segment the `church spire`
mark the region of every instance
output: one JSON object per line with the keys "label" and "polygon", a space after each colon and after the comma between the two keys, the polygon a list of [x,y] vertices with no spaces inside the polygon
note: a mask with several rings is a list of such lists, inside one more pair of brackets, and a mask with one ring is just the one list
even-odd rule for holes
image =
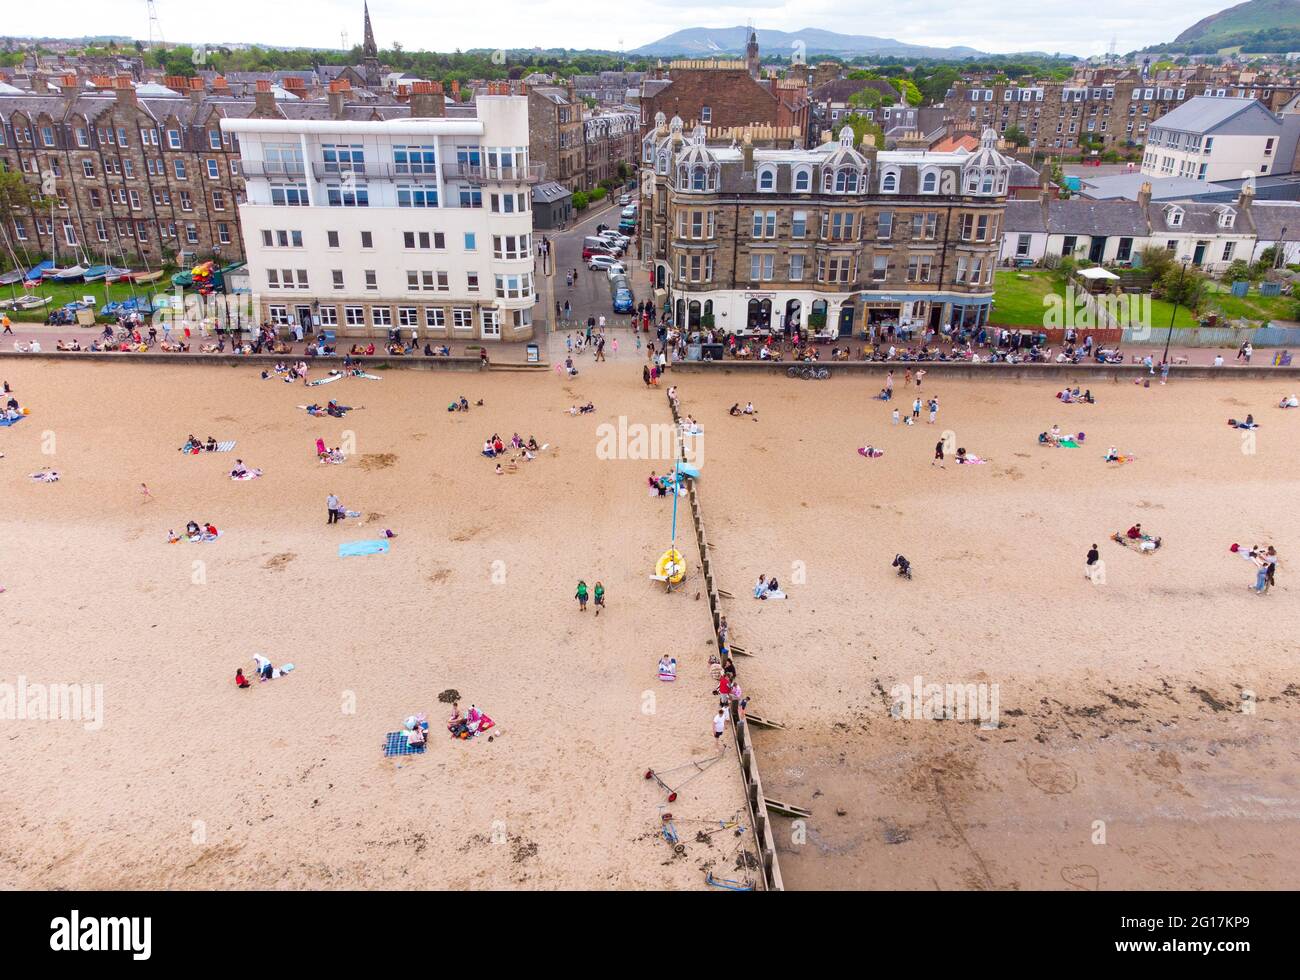
{"label": "church spire", "polygon": [[374,36],[368,9],[368,3],[363,3],[364,15],[364,36],[362,53],[365,58],[377,58],[377,47]]}

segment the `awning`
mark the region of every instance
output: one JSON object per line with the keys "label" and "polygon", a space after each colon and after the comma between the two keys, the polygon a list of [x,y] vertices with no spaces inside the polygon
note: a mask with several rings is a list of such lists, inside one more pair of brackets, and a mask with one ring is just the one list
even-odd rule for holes
{"label": "awning", "polygon": [[900,303],[928,301],[934,303],[947,303],[971,305],[986,303],[992,299],[992,294],[976,294],[941,292],[910,292],[894,293],[866,291],[859,294],[862,303],[884,302],[889,303]]}
{"label": "awning", "polygon": [[1084,278],[1090,280],[1118,280],[1120,277],[1099,266],[1090,268],[1079,270],[1078,274]]}

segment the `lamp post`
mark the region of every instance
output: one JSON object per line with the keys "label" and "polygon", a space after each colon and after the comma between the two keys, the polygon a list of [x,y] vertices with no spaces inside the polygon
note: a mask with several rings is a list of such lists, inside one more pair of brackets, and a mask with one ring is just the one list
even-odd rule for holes
{"label": "lamp post", "polygon": [[[1178,293],[1176,293],[1168,331],[1167,338],[1162,363],[1168,362],[1170,344],[1174,327],[1174,323],[1178,306]],[[1184,284],[1187,265],[1189,260],[1186,256],[1182,261],[1179,283],[1179,294]]]}

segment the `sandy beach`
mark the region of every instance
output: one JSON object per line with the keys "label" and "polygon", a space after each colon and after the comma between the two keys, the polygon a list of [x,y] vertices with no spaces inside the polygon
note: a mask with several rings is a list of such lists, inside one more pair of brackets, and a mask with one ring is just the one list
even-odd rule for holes
{"label": "sandy beach", "polygon": [[[669,422],[663,389],[646,390],[632,351],[604,365],[581,361],[581,376],[396,372],[309,389],[259,379],[251,368],[7,362],[3,373],[32,416],[0,434],[6,505],[0,524],[0,600],[7,625],[0,680],[103,684],[104,725],[2,720],[0,886],[8,888],[703,888],[706,873],[734,879],[746,837],[692,838],[745,805],[734,757],[694,782],[671,807],[689,851],[675,859],[657,831],[663,794],[641,774],[713,754],[709,614],[692,587],[670,595],[647,577],[667,543],[671,500],[648,497],[644,477],[662,462],[597,457],[598,424]],[[1300,691],[1294,679],[1300,622],[1289,573],[1299,543],[1300,413],[1272,409],[1283,392],[1268,382],[1200,381],[1148,387],[1105,383],[1094,406],[1060,405],[1051,382],[926,381],[922,396],[940,396],[938,423],[894,427],[871,379],[818,381],[669,374],[707,435],[700,494],[734,641],[755,655],[737,660],[753,710],[789,727],[755,733],[767,793],[813,810],[805,829],[777,820],[778,849],[787,888],[1276,888],[1300,872]],[[999,685],[998,725],[891,718],[891,689],[924,682]],[[452,742],[437,692],[454,687],[498,721],[499,738]],[[517,432],[552,447],[505,477],[478,453],[484,436]],[[1254,570],[1227,550],[1231,542],[1279,547],[1278,587],[1262,598],[1246,591]],[[433,723],[426,755],[384,758],[382,737],[421,710]],[[240,692],[231,678],[259,652],[294,673]],[[944,430],[987,465],[931,467],[934,444]],[[188,433],[238,441],[234,453],[184,458],[176,449]],[[1164,543],[1144,556],[1106,540],[1138,520]],[[375,537],[394,529],[390,554],[340,559],[338,543]],[[1034,437],[1054,423],[1088,435],[1080,450],[1039,448]],[[165,543],[189,519],[216,523],[223,536],[212,544]],[[608,588],[609,609],[579,613],[572,592],[579,577]],[[344,419],[312,418],[295,406],[332,397],[357,408]],[[756,602],[749,590],[759,572],[780,576],[788,601]],[[1224,419],[1249,412],[1262,422],[1251,454]],[[328,527],[324,499],[332,491],[366,518]],[[341,467],[316,463],[313,441],[349,445],[356,449]],[[1084,553],[1096,541],[1106,565],[1104,585],[1084,578]],[[660,685],[653,669],[664,652],[680,660],[679,682]],[[258,481],[229,481],[235,456],[266,472]],[[914,562],[914,580],[898,580],[888,563],[899,550]],[[1109,444],[1139,458],[1118,468],[1101,460]],[[30,483],[27,474],[51,466],[62,473],[58,484]],[[444,410],[459,394],[486,404],[465,414]],[[750,400],[758,420],[729,418],[728,405]],[[598,411],[574,418],[564,409],[590,398]],[[683,532],[678,544],[696,568],[695,540]],[[886,453],[869,461],[855,451],[868,441]]]}
{"label": "sandy beach", "polygon": [[[745,806],[734,756],[691,783],[669,809],[688,846],[677,860],[657,833],[663,793],[642,774],[714,755],[707,605],[686,591],[668,595],[647,577],[668,542],[670,500],[647,497],[644,463],[596,458],[596,425],[620,414],[669,421],[663,391],[645,392],[631,370],[566,383],[554,376],[391,372],[380,382],[349,379],[314,389],[259,379],[254,368],[6,363],[5,377],[32,416],[0,434],[6,505],[0,524],[0,584],[7,627],[0,680],[104,685],[103,728],[88,732],[80,722],[3,721],[0,764],[9,802],[0,818],[0,885],[11,888],[703,888],[705,873],[735,879],[737,856],[751,838],[693,836]],[[498,722],[499,737],[454,743],[442,728],[449,709],[435,698],[452,687]],[[478,454],[484,436],[517,432],[552,447],[506,477]],[[423,756],[383,757],[383,737],[421,710],[431,717],[430,747]],[[232,678],[260,652],[295,672],[241,692]],[[190,432],[239,441],[233,453],[184,458],[176,449]],[[387,555],[339,558],[338,542],[374,538],[385,528],[398,532]],[[580,613],[572,595],[579,577],[608,589],[607,611]],[[214,522],[223,536],[208,544],[166,543],[189,520]],[[344,444],[350,431],[356,451],[342,466],[318,464],[313,440]],[[295,406],[332,397],[357,408],[344,419],[312,418]],[[324,500],[330,492],[369,518],[328,527]],[[226,475],[236,456],[266,472],[258,481],[233,482]],[[655,667],[664,651],[680,660],[679,681],[660,684]],[[32,484],[26,475],[47,466],[61,471],[59,484]],[[452,414],[445,405],[461,394],[486,406]],[[564,409],[590,397],[599,412],[574,419]],[[694,568],[694,542],[680,542]]]}

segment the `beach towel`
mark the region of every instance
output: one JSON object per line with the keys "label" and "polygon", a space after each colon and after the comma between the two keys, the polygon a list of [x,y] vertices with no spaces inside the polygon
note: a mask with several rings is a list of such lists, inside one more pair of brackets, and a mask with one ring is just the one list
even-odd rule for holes
{"label": "beach towel", "polygon": [[345,462],[346,456],[340,453],[331,452],[320,457],[320,462],[324,463],[341,464]]}
{"label": "beach towel", "polygon": [[427,748],[427,744],[411,745],[406,730],[386,733],[383,751],[386,757],[414,754],[423,754]]}
{"label": "beach towel", "polygon": [[957,463],[971,465],[984,464],[988,462],[987,459],[972,455],[969,455],[964,458],[957,457]]}
{"label": "beach towel", "polygon": [[1073,439],[1064,439],[1064,438],[1059,441],[1058,446],[1066,448],[1080,448],[1079,443]]}
{"label": "beach towel", "polygon": [[215,451],[219,453],[230,452],[235,448],[236,444],[235,440],[218,442]]}
{"label": "beach towel", "polygon": [[224,532],[218,530],[216,535],[210,535],[205,533],[194,537],[188,537],[185,539],[192,543],[204,543],[217,540]]}
{"label": "beach towel", "polygon": [[338,553],[340,557],[361,556],[388,553],[390,546],[386,539],[384,540],[368,540],[340,543],[338,547]]}
{"label": "beach towel", "polygon": [[379,376],[364,372],[357,372],[354,376],[368,380],[382,380],[381,376]]}
{"label": "beach towel", "polygon": [[49,483],[58,482],[60,478],[58,473],[54,471],[46,472],[42,471],[30,475],[30,479],[36,482]]}
{"label": "beach towel", "polygon": [[19,415],[11,419],[9,418],[0,418],[0,427],[9,427],[16,424],[26,416]]}
{"label": "beach towel", "polygon": [[878,458],[884,455],[884,451],[872,448],[869,452],[868,447],[859,447],[857,452],[865,458]]}
{"label": "beach towel", "polygon": [[243,475],[231,475],[230,479],[237,481],[245,481],[254,479],[260,477],[263,472],[259,469],[251,469],[246,471]]}
{"label": "beach towel", "polygon": [[306,386],[318,386],[340,380],[344,377],[342,374],[334,374],[312,381],[306,383]]}

